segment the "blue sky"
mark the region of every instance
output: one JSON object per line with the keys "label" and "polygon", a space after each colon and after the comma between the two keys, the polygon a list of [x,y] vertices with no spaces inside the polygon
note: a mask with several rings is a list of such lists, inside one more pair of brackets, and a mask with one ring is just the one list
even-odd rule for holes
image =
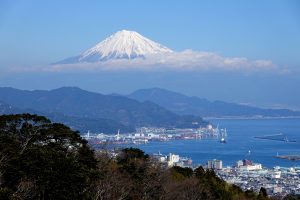
{"label": "blue sky", "polygon": [[[114,92],[124,93],[137,89],[137,85],[144,87],[160,86],[188,94],[215,99],[247,103],[264,106],[281,105],[294,108],[300,108],[300,95],[295,91],[300,83],[299,76],[300,54],[300,0],[256,0],[248,1],[230,0],[226,1],[206,0],[183,1],[165,0],[139,1],[135,0],[121,1],[92,1],[16,0],[1,0],[0,5],[0,76],[0,85],[5,86],[12,86],[25,89],[48,89],[68,85],[76,85],[88,89],[105,93]],[[205,51],[217,53],[227,57],[246,57],[253,60],[265,59],[270,60],[276,65],[293,70],[291,74],[247,74],[225,72],[216,74],[199,72],[191,81],[191,73],[179,76],[179,72],[160,74],[160,78],[150,73],[122,72],[93,74],[85,73],[80,76],[75,73],[17,72],[12,73],[8,70],[12,67],[37,67],[58,61],[67,57],[76,55],[89,48],[113,33],[123,29],[134,30],[149,38],[177,51],[192,49],[196,51]],[[206,83],[215,78],[219,76],[222,80],[215,84],[211,83],[204,87],[199,85],[199,77]],[[117,77],[121,77],[120,84],[110,81]],[[149,78],[140,80],[140,76]]]}
{"label": "blue sky", "polygon": [[176,1],[172,0],[158,1],[137,1],[132,0],[126,1],[59,1],[47,0],[43,1],[33,0],[22,1],[12,0],[1,0],[0,5],[0,52],[2,56],[1,62],[7,64],[47,64],[66,57],[77,54],[92,46],[114,32],[123,29],[134,30],[177,51],[188,49],[218,52],[228,56],[244,56],[255,59],[270,59],[280,64],[296,65],[300,63],[299,53],[300,49],[300,2],[296,0],[268,0],[240,1],[236,0],[222,1],[209,0],[205,1]]}

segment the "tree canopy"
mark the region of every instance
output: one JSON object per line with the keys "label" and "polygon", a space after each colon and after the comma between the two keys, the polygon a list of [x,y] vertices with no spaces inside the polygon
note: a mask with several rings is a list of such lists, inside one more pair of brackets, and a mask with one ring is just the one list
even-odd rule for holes
{"label": "tree canopy", "polygon": [[94,157],[94,153],[88,146],[86,141],[82,139],[79,134],[62,124],[52,123],[44,117],[27,114],[19,115],[6,115],[0,116],[0,143],[1,161],[0,165],[1,179],[1,191],[5,192],[7,196],[11,196],[22,199],[81,199],[86,195],[93,177],[93,170],[96,169],[96,160]]}

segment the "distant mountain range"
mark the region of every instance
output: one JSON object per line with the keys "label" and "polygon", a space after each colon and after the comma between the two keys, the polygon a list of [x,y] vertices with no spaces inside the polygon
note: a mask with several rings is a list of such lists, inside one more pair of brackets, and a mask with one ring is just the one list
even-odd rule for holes
{"label": "distant mountain range", "polygon": [[26,112],[41,114],[46,116],[55,121],[64,123],[76,129],[83,131],[89,130],[110,133],[116,132],[119,128],[122,131],[133,131],[135,127],[145,126],[170,127],[168,128],[179,127],[196,127],[200,125],[205,125],[208,123],[200,117],[188,115],[189,116],[182,116],[174,113],[154,103],[148,101],[144,102],[140,102],[126,97],[113,95],[104,95],[83,90],[76,87],[65,87],[49,91],[43,90],[27,91],[4,87],[0,89],[0,101],[2,102],[0,108],[0,114]]}
{"label": "distant mountain range", "polygon": [[129,95],[130,98],[135,99],[141,102],[150,101],[155,103],[175,113],[182,115],[190,114],[205,117],[289,117],[300,116],[300,112],[286,109],[266,109],[250,106],[242,105],[234,103],[229,103],[221,101],[208,101],[207,99],[191,96],[193,97],[188,96],[178,93],[163,89],[157,88],[152,88],[150,89],[144,89],[138,90]]}
{"label": "distant mountain range", "polygon": [[187,128],[203,126],[209,124],[199,116],[208,117],[291,117],[300,116],[300,112],[286,109],[265,109],[254,107],[219,101],[210,101],[196,97],[191,97],[163,89],[157,88],[138,90],[127,96],[115,95],[117,94],[107,95],[86,91],[76,87],[65,87],[49,91],[45,90],[38,90],[30,91],[14,89],[15,88],[0,87],[0,114],[29,113],[33,113],[46,116],[53,121],[64,123],[69,126],[82,132],[89,130],[95,132],[116,133],[119,128],[124,132],[129,132],[134,131],[136,127],[147,126],[151,126],[171,128]]}

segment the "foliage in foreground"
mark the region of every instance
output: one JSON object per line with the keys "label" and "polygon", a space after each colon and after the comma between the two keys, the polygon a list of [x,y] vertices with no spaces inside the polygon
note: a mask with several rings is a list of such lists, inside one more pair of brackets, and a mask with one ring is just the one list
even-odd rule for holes
{"label": "foliage in foreground", "polygon": [[0,116],[0,199],[163,199],[167,200],[180,199],[196,200],[201,199],[267,199],[264,189],[258,195],[250,191],[244,193],[238,186],[230,185],[218,178],[213,171],[205,170],[201,167],[194,170],[187,168],[175,167],[168,169],[153,160],[141,150],[133,148],[122,149],[116,157],[104,151],[95,153],[88,147],[87,142],[80,137],[78,133],[61,124],[52,123],[46,118],[34,115],[23,114],[21,115],[6,115]]}

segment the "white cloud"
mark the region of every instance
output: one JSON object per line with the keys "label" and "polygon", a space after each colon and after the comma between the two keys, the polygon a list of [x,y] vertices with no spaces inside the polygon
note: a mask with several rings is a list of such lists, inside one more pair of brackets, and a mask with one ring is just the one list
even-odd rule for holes
{"label": "white cloud", "polygon": [[186,50],[182,52],[176,52],[160,54],[156,54],[148,55],[145,59],[141,58],[131,59],[133,60],[122,59],[112,60],[94,63],[59,64],[50,66],[45,69],[47,71],[64,71],[83,70],[87,71],[108,70],[172,70],[195,71],[207,71],[211,70],[226,71],[244,71],[248,72],[263,71],[270,71],[279,70],[277,66],[273,62],[269,60],[250,60],[244,57],[225,57],[220,55],[216,53],[208,52],[201,52],[189,50]]}

